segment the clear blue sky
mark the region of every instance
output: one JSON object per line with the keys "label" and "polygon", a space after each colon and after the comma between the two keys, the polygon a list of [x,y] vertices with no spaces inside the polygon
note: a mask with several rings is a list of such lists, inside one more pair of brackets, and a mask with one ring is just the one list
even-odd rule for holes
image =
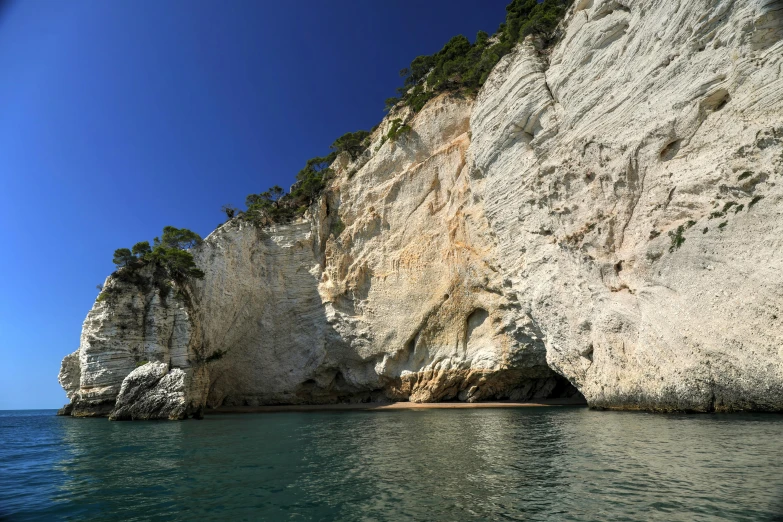
{"label": "clear blue sky", "polygon": [[21,0],[7,4],[0,14],[0,397],[0,409],[59,407],[67,401],[56,380],[61,358],[77,348],[82,323],[97,294],[96,286],[114,269],[111,260],[114,249],[156,236],[165,225],[190,228],[205,236],[224,219],[219,207],[227,202],[242,206],[246,195],[276,184],[288,187],[307,158],[327,153],[332,140],[345,132],[372,128],[383,116],[383,104],[401,82],[397,72],[418,55],[437,52],[450,37],[461,33],[473,40],[478,29],[492,33],[504,19],[507,0],[300,0],[296,2],[265,0],[167,0],[163,1]]}

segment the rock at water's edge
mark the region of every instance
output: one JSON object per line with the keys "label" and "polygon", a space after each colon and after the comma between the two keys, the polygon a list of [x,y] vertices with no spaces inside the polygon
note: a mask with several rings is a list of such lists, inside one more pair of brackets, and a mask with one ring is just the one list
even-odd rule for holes
{"label": "rock at water's edge", "polygon": [[[389,115],[371,137],[371,146],[358,158],[339,156],[329,188],[301,221],[259,229],[237,218],[216,229],[193,253],[206,278],[167,296],[142,273],[143,285],[107,279],[108,299],[98,300],[85,321],[79,350],[64,359],[60,378],[75,416],[114,414],[115,418],[180,418],[203,407],[378,401],[494,400],[580,391],[592,407],[665,411],[783,411],[783,218],[780,211],[783,200],[783,11],[766,1],[593,0],[575,3],[565,21],[563,38],[548,55],[525,43],[500,61],[475,99],[441,94],[413,116],[406,108]],[[402,118],[411,130],[396,140],[384,139],[394,118]],[[164,367],[135,368],[148,359]]]}
{"label": "rock at water's edge", "polygon": [[117,398],[115,407],[110,416],[110,420],[132,420],[167,419],[174,420],[187,418],[187,401],[185,396],[186,384],[186,373],[177,367],[169,370],[168,365],[158,362],[149,362],[133,370],[124,380]]}

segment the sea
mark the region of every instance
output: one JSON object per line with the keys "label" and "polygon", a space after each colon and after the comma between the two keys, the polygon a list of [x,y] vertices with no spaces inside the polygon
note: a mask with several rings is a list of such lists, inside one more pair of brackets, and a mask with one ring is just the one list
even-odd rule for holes
{"label": "sea", "polygon": [[55,410],[0,411],[0,520],[160,521],[284,521],[463,521],[467,520],[584,521],[783,521],[783,416],[771,414],[705,414],[678,415],[593,411],[582,406],[500,409],[438,409],[375,411],[321,411],[208,416],[200,421],[115,422],[55,416]]}

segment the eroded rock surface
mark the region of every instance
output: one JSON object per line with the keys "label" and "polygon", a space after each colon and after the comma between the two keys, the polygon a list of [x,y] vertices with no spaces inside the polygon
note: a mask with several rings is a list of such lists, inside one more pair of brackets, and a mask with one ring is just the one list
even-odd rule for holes
{"label": "eroded rock surface", "polygon": [[[179,368],[169,369],[169,365],[159,362],[148,362],[135,369],[124,379],[113,410],[110,416],[110,420],[139,420],[162,419],[177,420],[186,418],[189,414],[186,394],[187,388],[187,373]],[[200,412],[194,414],[199,416]]]}
{"label": "eroded rock surface", "polygon": [[548,363],[576,384],[593,406],[621,408],[717,410],[747,409],[776,410],[783,408],[781,226],[781,178],[783,174],[783,45],[781,41],[782,2],[646,1],[577,1],[563,38],[543,68],[530,50],[506,58],[480,94],[471,121],[476,168],[485,178],[484,209],[497,235],[497,261],[546,337]]}
{"label": "eroded rock surface", "polygon": [[114,409],[116,400],[125,379],[139,365],[149,362],[159,362],[185,372],[189,377],[188,402],[202,404],[206,393],[205,366],[198,364],[202,357],[193,349],[200,346],[197,326],[192,323],[186,306],[185,289],[173,287],[149,266],[128,277],[109,277],[83,325],[79,350],[64,358],[60,374],[60,382],[66,390],[71,403],[66,413],[76,416],[106,416]]}
{"label": "eroded rock surface", "polygon": [[[236,219],[216,229],[193,254],[207,277],[180,288],[165,288],[150,270],[134,283],[113,276],[85,321],[80,349],[64,359],[60,379],[69,396],[72,415],[109,415],[119,418],[181,418],[207,406],[394,400],[427,401],[544,398],[582,393],[594,407],[665,410],[783,410],[783,223],[780,182],[783,177],[783,11],[780,1],[577,0],[565,21],[563,40],[550,52],[541,52],[529,41],[501,60],[476,99],[443,95],[414,116],[399,110],[382,123],[361,158],[339,157],[333,166],[337,174],[328,190],[302,221],[260,229]],[[405,119],[412,131],[396,140],[383,140],[393,118]]]}

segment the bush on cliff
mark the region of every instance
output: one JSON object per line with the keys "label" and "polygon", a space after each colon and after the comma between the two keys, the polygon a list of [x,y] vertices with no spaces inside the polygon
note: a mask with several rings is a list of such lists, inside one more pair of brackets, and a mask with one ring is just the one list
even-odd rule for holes
{"label": "bush on cliff", "polygon": [[136,243],[131,249],[123,248],[115,250],[113,261],[118,268],[132,271],[152,263],[167,270],[170,275],[176,279],[193,278],[204,278],[204,273],[196,266],[192,254],[187,250],[201,243],[202,239],[198,234],[185,228],[179,229],[175,227],[165,226],[161,237],[154,238],[153,247],[146,241]]}
{"label": "bush on cliff", "polygon": [[142,241],[144,242],[139,242],[134,245],[131,250],[132,254],[137,257],[143,257],[151,252],[150,245],[148,241]]}
{"label": "bush on cliff", "polygon": [[294,214],[290,206],[286,205],[284,199],[286,195],[285,190],[276,185],[264,192],[259,194],[251,194],[247,196],[246,201],[247,210],[244,213],[245,218],[259,225],[268,224],[264,221],[279,222],[292,218]]}
{"label": "bush on cliff", "polygon": [[353,161],[360,156],[369,145],[367,139],[371,133],[367,131],[361,130],[353,133],[347,133],[337,139],[330,147],[336,154],[343,152],[347,152]]}
{"label": "bush on cliff", "polygon": [[221,211],[225,213],[228,220],[232,220],[238,211],[238,209],[237,208],[231,205],[227,204],[222,206]]}
{"label": "bush on cliff", "polygon": [[317,197],[325,187],[327,182],[331,177],[333,173],[330,166],[337,156],[337,152],[333,152],[328,155],[323,157],[316,157],[307,161],[305,166],[296,176],[297,183],[292,187],[291,196],[294,200],[296,204],[309,206]]}
{"label": "bush on cliff", "polygon": [[317,156],[306,161],[305,165],[296,176],[296,181],[288,194],[280,186],[274,186],[262,193],[248,195],[246,199],[246,210],[240,213],[231,207],[231,212],[224,211],[230,219],[236,215],[259,226],[285,222],[301,216],[305,211],[322,193],[333,173],[330,167],[340,153],[346,152],[352,160],[356,159],[368,148],[370,132],[361,130],[359,131],[346,133],[333,142],[331,146],[332,152],[325,156]]}
{"label": "bush on cliff", "polygon": [[558,24],[567,10],[570,0],[545,0],[539,4],[536,0],[515,0],[505,8],[507,12],[506,20],[491,38],[486,32],[480,31],[472,45],[462,34],[451,38],[439,52],[429,56],[420,56],[414,59],[409,67],[399,72],[404,79],[403,86],[398,89],[400,97],[386,99],[387,111],[401,101],[417,113],[432,98],[441,92],[452,91],[464,91],[470,94],[475,93],[485,82],[491,70],[503,56],[511,51],[518,42],[530,35],[537,36],[544,47],[548,47],[556,40]]}
{"label": "bush on cliff", "polygon": [[403,124],[401,118],[396,118],[391,121],[391,125],[389,130],[386,135],[386,138],[392,141],[395,141],[399,138],[407,134],[411,131],[411,127],[406,124]]}
{"label": "bush on cliff", "polygon": [[138,258],[132,254],[131,250],[126,248],[122,248],[114,250],[113,263],[119,268],[123,268],[130,265],[135,262]]}

